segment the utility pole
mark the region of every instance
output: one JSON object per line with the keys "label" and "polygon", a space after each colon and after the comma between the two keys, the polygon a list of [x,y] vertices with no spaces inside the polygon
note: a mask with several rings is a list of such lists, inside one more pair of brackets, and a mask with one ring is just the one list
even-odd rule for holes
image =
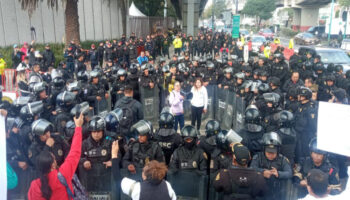
{"label": "utility pole", "polygon": [[212,31],[214,34],[214,17],[215,11],[214,13],[215,8],[215,4],[216,0],[213,0],[212,11]]}
{"label": "utility pole", "polygon": [[237,16],[238,12],[238,0],[235,0],[235,4],[236,8],[235,13]]}
{"label": "utility pole", "polygon": [[334,4],[334,0],[332,0],[331,9],[330,22],[329,27],[328,38],[328,42],[330,42],[331,36],[332,21],[333,16]]}

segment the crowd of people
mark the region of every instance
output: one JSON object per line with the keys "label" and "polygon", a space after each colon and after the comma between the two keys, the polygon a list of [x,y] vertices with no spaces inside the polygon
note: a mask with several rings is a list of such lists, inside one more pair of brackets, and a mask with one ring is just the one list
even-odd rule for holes
{"label": "crowd of people", "polygon": [[[120,183],[117,187],[135,199],[176,199],[176,195],[170,183],[165,181],[166,173],[173,174],[189,171],[202,175],[209,175],[210,186],[225,199],[287,199],[286,184],[292,182],[299,199],[306,196],[323,197],[329,195],[339,195],[345,188],[347,177],[347,157],[330,153],[317,149],[317,121],[318,101],[347,104],[350,90],[350,71],[344,73],[342,65],[323,65],[320,55],[314,55],[310,52],[296,53],[287,62],[280,47],[275,52],[252,55],[246,63],[243,58],[243,40],[233,38],[228,34],[201,30],[196,37],[178,32],[173,40],[170,35],[159,33],[147,36],[145,42],[133,34],[127,39],[124,34],[121,39],[100,43],[97,48],[94,44],[86,51],[72,41],[64,53],[65,60],[55,67],[55,56],[47,44],[44,52],[35,51],[35,44],[24,44],[22,50],[14,44],[13,67],[18,72],[15,81],[18,88],[19,97],[12,103],[5,101],[1,102],[1,114],[6,116],[7,161],[18,177],[18,186],[9,191],[9,199],[28,194],[28,199],[70,199],[73,194],[72,180],[75,172],[88,192],[112,192],[113,182]],[[208,86],[213,86],[220,90],[228,90],[245,101],[244,128],[236,132],[220,128],[220,122],[212,118],[205,125],[205,131],[201,132],[202,114],[208,112]],[[158,89],[160,102],[159,124],[155,125],[144,119],[141,88]],[[185,125],[183,103],[186,99],[191,102],[191,125]],[[133,175],[141,171],[144,182],[139,183],[127,178],[121,178],[122,169]],[[173,43],[175,52],[170,59],[169,48]],[[239,142],[235,141],[238,135],[243,139]],[[160,126],[155,131],[152,126]]]}

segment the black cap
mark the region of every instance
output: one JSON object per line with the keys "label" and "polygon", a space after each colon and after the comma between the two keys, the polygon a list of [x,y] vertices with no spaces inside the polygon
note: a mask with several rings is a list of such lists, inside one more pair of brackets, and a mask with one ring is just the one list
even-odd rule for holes
{"label": "black cap", "polygon": [[307,178],[307,182],[308,186],[310,186],[313,192],[314,193],[319,196],[322,196],[326,194],[327,192],[329,181],[329,179],[328,174],[318,169],[311,169],[308,174]]}
{"label": "black cap", "polygon": [[266,146],[265,148],[265,152],[273,153],[277,153],[277,146],[271,144],[271,145]]}
{"label": "black cap", "polygon": [[237,163],[241,165],[247,165],[250,160],[250,153],[248,149],[248,148],[243,145],[239,143],[235,143],[237,144],[233,145],[232,150],[235,157]]}

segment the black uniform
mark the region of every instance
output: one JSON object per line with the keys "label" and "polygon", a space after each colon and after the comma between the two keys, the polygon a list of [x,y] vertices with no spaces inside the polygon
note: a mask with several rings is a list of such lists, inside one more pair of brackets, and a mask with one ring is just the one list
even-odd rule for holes
{"label": "black uniform", "polygon": [[282,191],[282,181],[292,177],[292,170],[289,162],[287,158],[280,154],[278,154],[276,158],[272,161],[267,159],[265,156],[265,152],[259,152],[258,154],[254,156],[252,161],[251,164],[251,168],[255,169],[262,174],[265,169],[270,170],[272,169],[272,167],[276,168],[278,172],[279,177],[275,177],[273,174],[269,179],[265,179],[269,187],[269,189],[266,195],[267,199],[273,199],[278,200],[283,199],[284,191]]}
{"label": "black uniform", "polygon": [[148,141],[148,142],[143,144],[137,141],[133,143],[132,143],[123,158],[123,168],[126,168],[131,164],[135,166],[135,168],[143,168],[149,161],[156,160],[159,162],[164,162],[164,156],[163,152],[161,148],[157,143],[152,141]]}
{"label": "black uniform", "polygon": [[[85,185],[88,191],[109,191],[111,186],[110,182],[111,174],[111,169],[106,167],[103,163],[111,160],[111,147],[112,141],[104,138],[97,142],[93,139],[90,134],[90,137],[84,140],[82,146],[82,153],[80,162],[80,166],[79,170],[83,184]],[[90,161],[91,165],[91,169],[88,170],[83,167],[84,161]]]}
{"label": "black uniform", "polygon": [[261,173],[257,172],[253,169],[240,167],[231,166],[230,169],[224,169],[219,172],[214,180],[213,185],[217,192],[223,192],[224,194],[223,200],[236,200],[240,199],[251,200],[256,199],[256,197],[262,197],[266,193],[267,189],[265,180]]}
{"label": "black uniform", "polygon": [[171,156],[175,150],[176,149],[181,145],[182,141],[182,139],[180,135],[176,133],[174,129],[172,129],[160,128],[157,132],[153,137],[153,138],[158,144],[162,149],[165,157],[166,164],[169,165],[170,160]]}

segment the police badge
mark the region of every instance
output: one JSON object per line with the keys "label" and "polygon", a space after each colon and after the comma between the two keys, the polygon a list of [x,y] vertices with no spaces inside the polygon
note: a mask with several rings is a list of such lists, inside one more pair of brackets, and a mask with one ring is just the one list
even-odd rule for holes
{"label": "police badge", "polygon": [[197,168],[197,164],[196,161],[193,161],[192,166],[195,168]]}
{"label": "police badge", "polygon": [[58,153],[59,156],[62,156],[63,154],[63,152],[60,148],[57,153]]}
{"label": "police badge", "polygon": [[106,156],[107,154],[107,150],[103,149],[101,152],[102,157],[103,156]]}

